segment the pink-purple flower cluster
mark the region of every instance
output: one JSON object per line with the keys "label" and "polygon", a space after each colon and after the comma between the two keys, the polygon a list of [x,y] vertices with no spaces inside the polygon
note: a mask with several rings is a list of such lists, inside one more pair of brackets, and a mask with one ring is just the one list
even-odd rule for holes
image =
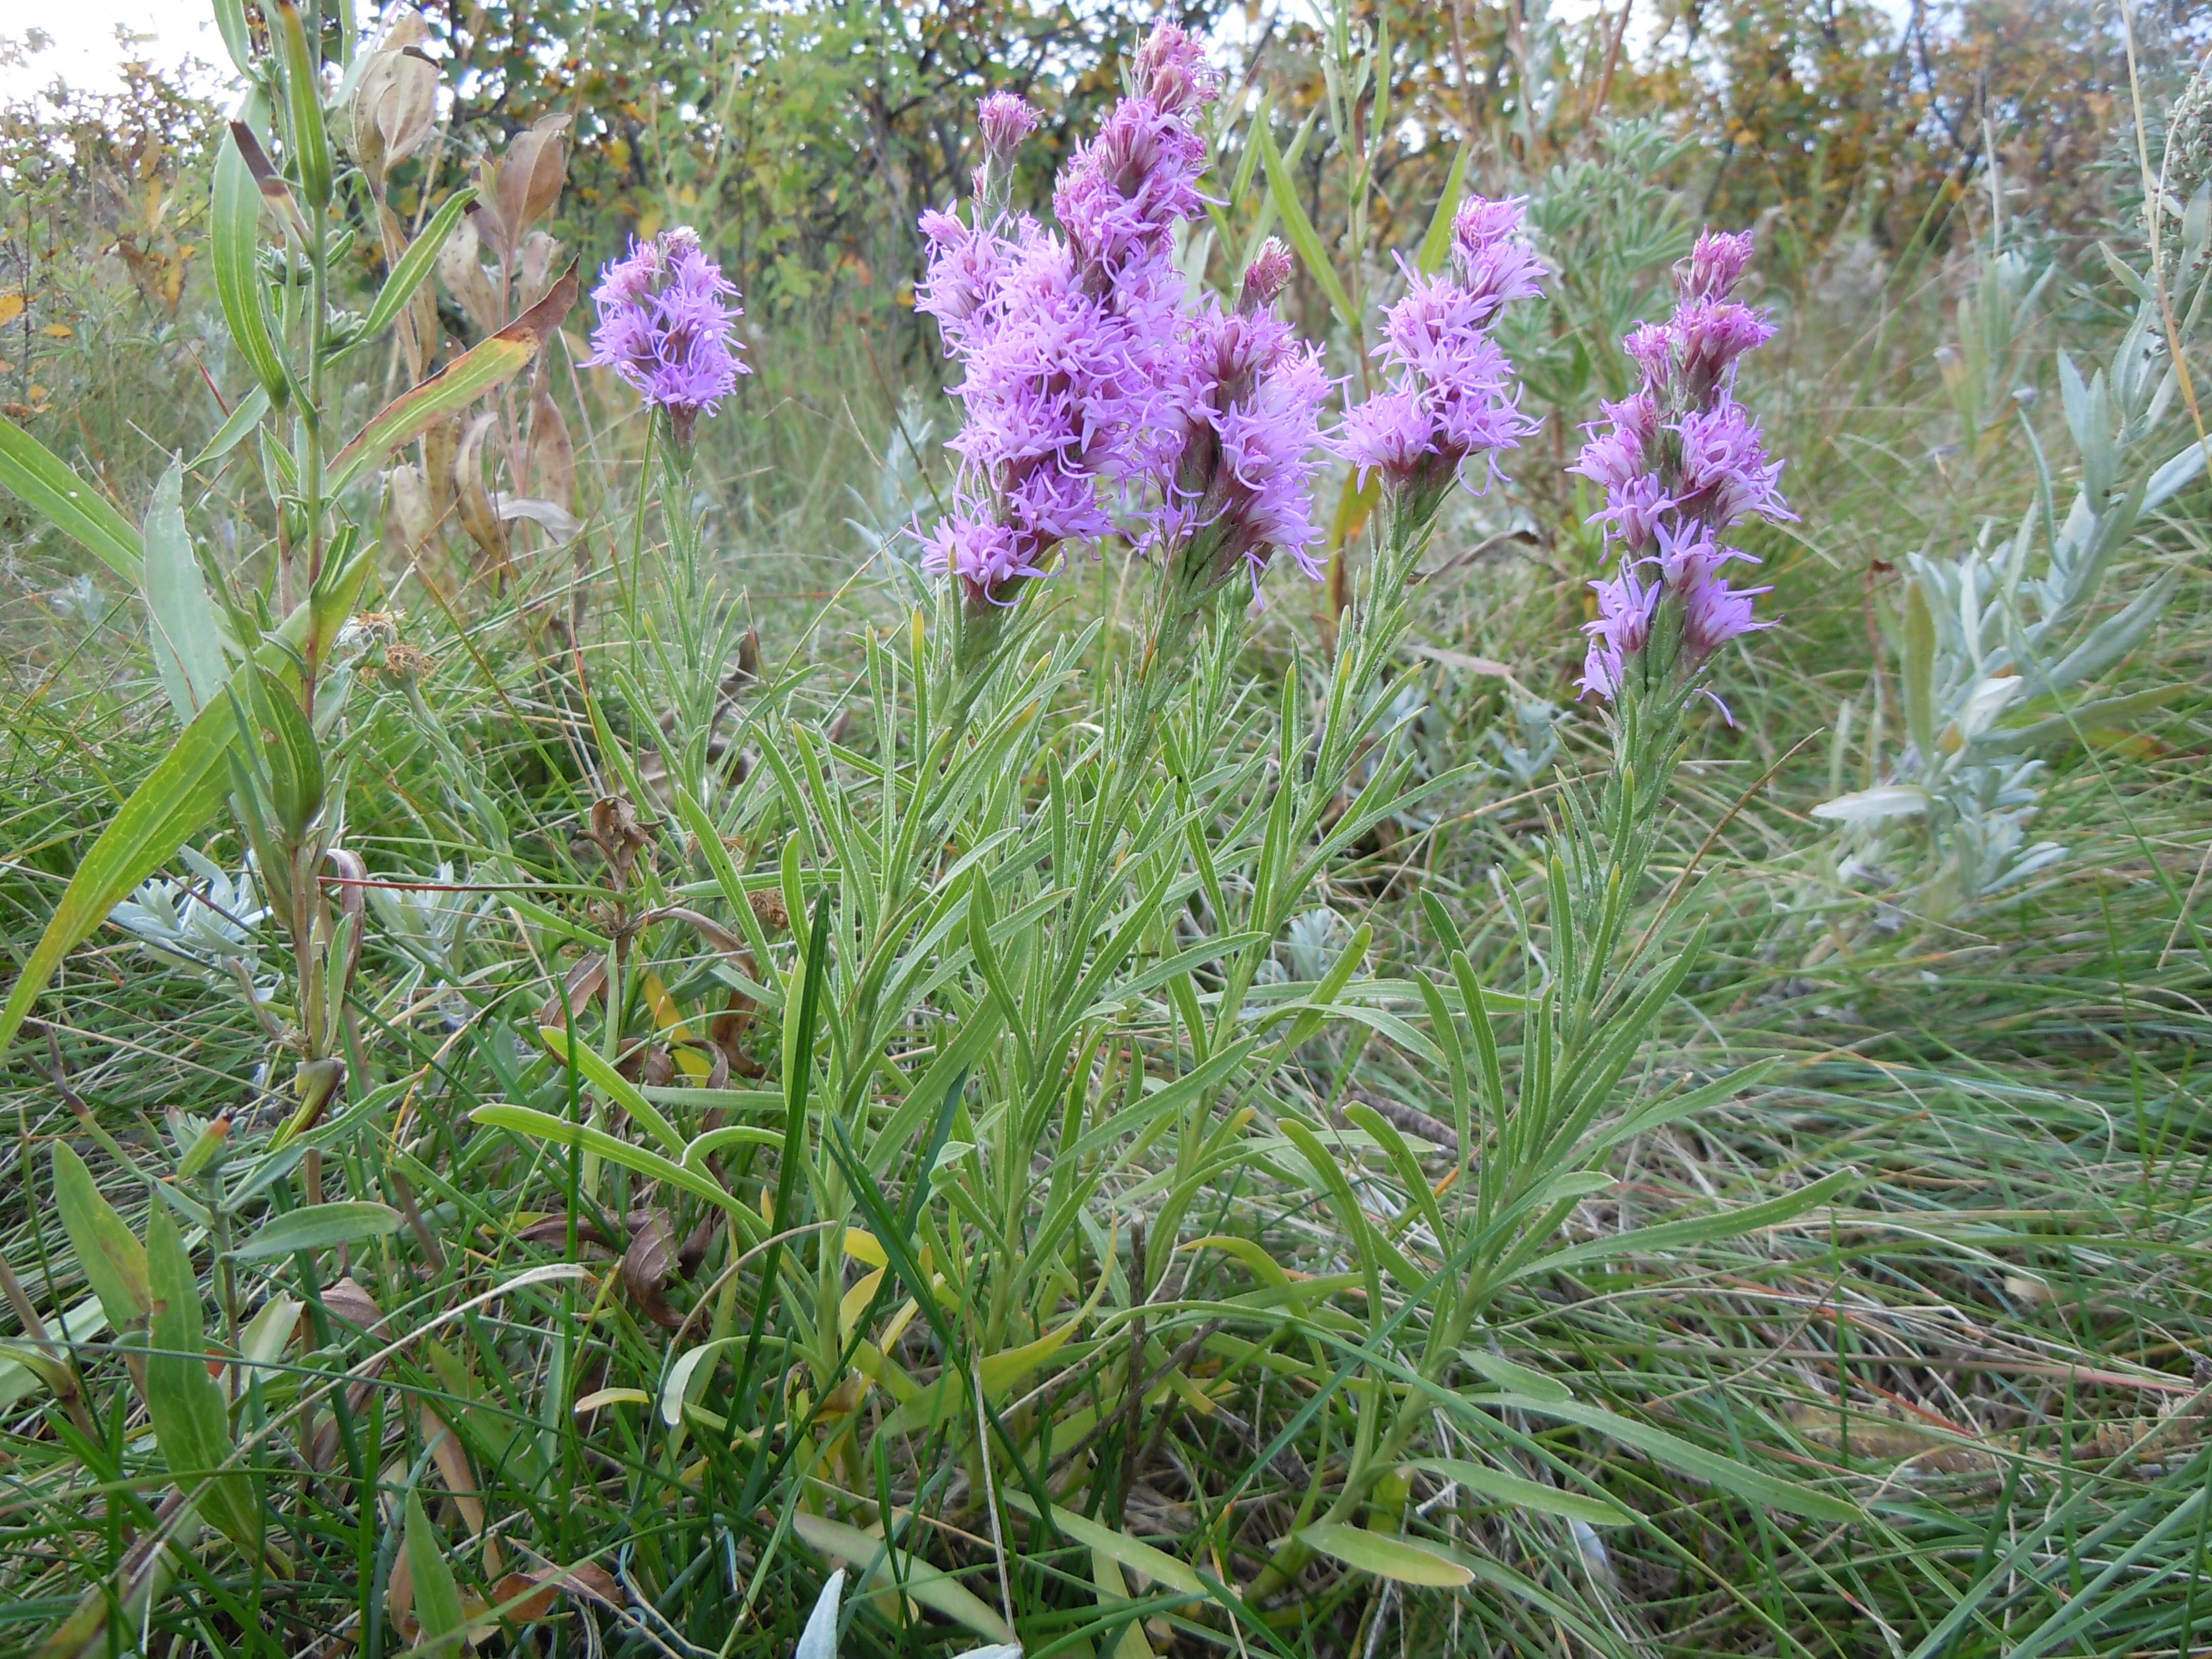
{"label": "pink-purple flower cluster", "polygon": [[1409,290],[1384,314],[1384,343],[1379,354],[1391,371],[1389,386],[1346,414],[1340,449],[1359,473],[1381,473],[1387,488],[1423,497],[1431,507],[1471,459],[1516,447],[1538,423],[1519,409],[1512,366],[1491,334],[1505,304],[1540,293],[1543,266],[1521,233],[1525,201],[1470,198],[1454,217],[1451,273],[1431,277],[1408,271]]}
{"label": "pink-purple flower cluster", "polygon": [[[1288,253],[1272,245],[1257,264],[1239,307],[1190,307],[1171,253],[1176,226],[1202,213],[1206,143],[1194,122],[1221,86],[1198,40],[1170,25],[1146,39],[1133,64],[1132,89],[1063,169],[1054,196],[1059,232],[979,204],[969,217],[933,210],[921,221],[930,254],[916,308],[937,319],[947,352],[963,372],[953,387],[965,417],[952,447],[963,464],[951,508],[923,538],[925,567],[954,574],[974,598],[1009,604],[1013,580],[1045,574],[1061,544],[1099,539],[1115,530],[1106,492],[1145,498],[1140,534],[1173,556],[1203,541],[1208,568],[1263,568],[1276,546],[1304,551],[1317,537],[1306,501],[1319,447],[1318,412],[1329,388],[1317,360],[1267,307],[1288,276]],[[978,112],[986,154],[982,179],[1002,177],[1035,114],[1009,94],[993,94]]]}
{"label": "pink-purple flower cluster", "polygon": [[1667,635],[1668,663],[1693,673],[1727,641],[1768,624],[1754,619],[1753,598],[1769,588],[1732,588],[1723,574],[1727,563],[1752,559],[1721,539],[1732,526],[1747,518],[1791,519],[1778,485],[1782,464],[1769,459],[1759,425],[1732,394],[1740,357],[1770,339],[1774,329],[1759,313],[1729,297],[1753,252],[1752,236],[1707,231],[1675,271],[1679,303],[1668,323],[1642,325],[1622,343],[1640,372],[1640,388],[1626,398],[1603,404],[1605,422],[1593,424],[1573,469],[1603,490],[1604,505],[1593,517],[1620,554],[1618,574],[1592,583],[1598,614],[1583,629],[1590,636],[1581,686],[1610,699],[1620,696],[1632,665],[1646,662],[1663,613],[1679,617],[1679,634]]}
{"label": "pink-purple flower cluster", "polygon": [[642,244],[633,239],[628,257],[607,264],[594,295],[599,314],[588,365],[611,366],[652,405],[666,410],[678,441],[688,441],[697,416],[712,412],[749,368],[737,357],[732,325],[743,315],[737,289],[706,255],[694,230],[678,226]]}
{"label": "pink-purple flower cluster", "polygon": [[[1206,149],[1189,118],[1218,88],[1197,43],[1174,27],[1162,27],[1139,52],[1133,90],[1063,171],[1054,200],[1065,235],[1052,234],[1030,218],[929,211],[921,221],[930,256],[915,307],[938,320],[947,353],[963,372],[953,388],[966,417],[952,447],[963,463],[952,507],[923,539],[925,566],[953,573],[975,597],[1007,604],[1012,580],[1042,574],[1061,542],[1095,539],[1113,529],[1100,491],[1156,473],[1170,453],[1169,386],[1179,349],[1181,280],[1169,257],[1175,225],[1202,210],[1197,186]],[[1028,106],[1004,94],[987,98],[980,112],[988,171],[1002,173],[1036,118]]]}
{"label": "pink-purple flower cluster", "polygon": [[1316,348],[1301,341],[1272,308],[1290,275],[1290,252],[1271,238],[1246,271],[1237,307],[1230,311],[1211,298],[1185,324],[1176,392],[1180,412],[1171,464],[1162,471],[1153,538],[1183,569],[1179,574],[1186,592],[1201,594],[1221,586],[1239,568],[1248,571],[1255,591],[1275,550],[1289,550],[1310,579],[1322,574],[1308,550],[1322,538],[1311,514],[1311,484],[1322,460],[1319,414],[1333,387]]}

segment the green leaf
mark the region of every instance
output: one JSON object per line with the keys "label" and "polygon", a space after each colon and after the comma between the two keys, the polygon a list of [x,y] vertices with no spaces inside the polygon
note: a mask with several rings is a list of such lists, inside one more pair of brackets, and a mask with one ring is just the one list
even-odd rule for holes
{"label": "green leaf", "polygon": [[1463,191],[1465,177],[1473,147],[1472,142],[1463,142],[1453,161],[1435,210],[1416,258],[1416,268],[1423,276],[1432,276],[1442,269],[1451,251],[1452,224]]}
{"label": "green leaf", "polygon": [[398,1233],[404,1221],[399,1212],[380,1203],[356,1200],[311,1205],[273,1217],[229,1253],[234,1260],[246,1261],[272,1259]]}
{"label": "green leaf", "polygon": [[1457,1589],[1470,1583],[1474,1576],[1470,1568],[1419,1540],[1386,1534],[1359,1527],[1325,1522],[1304,1527],[1294,1536],[1310,1547],[1355,1569],[1400,1583],[1423,1587]]}
{"label": "green leaf", "polygon": [[259,93],[250,95],[240,119],[219,143],[212,185],[210,235],[216,292],[232,339],[275,407],[284,408],[292,390],[289,377],[275,344],[266,294],[258,264],[262,194],[246,159],[234,128],[249,125],[263,106]]}
{"label": "green leaf", "polygon": [[266,389],[258,384],[240,400],[205,447],[187,465],[187,470],[196,471],[225,457],[254,429],[265,416],[271,404]]}
{"label": "green leaf", "polygon": [[140,532],[82,477],[12,421],[0,420],[0,482],[33,510],[92,552],[120,577],[134,586],[138,582],[142,556]]}
{"label": "green leaf", "polygon": [[1360,319],[1297,193],[1296,182],[1277,151],[1271,135],[1263,125],[1255,134],[1270,182],[1272,199],[1291,243],[1322,289],[1353,343],[1360,342],[1363,333]]}
{"label": "green leaf", "polygon": [[144,524],[141,588],[149,620],[152,651],[162,685],[180,724],[187,724],[220,693],[228,677],[215,610],[193,552],[181,502],[183,464],[173,460],[157,484]]}
{"label": "green leaf", "polygon": [[[539,1029],[540,1040],[558,1061],[576,1072],[647,1131],[671,1153],[681,1159],[686,1150],[685,1139],[647,1098],[586,1043],[575,1040],[566,1026],[547,1025]],[[728,1105],[735,1103],[725,1093],[721,1103]]]}
{"label": "green leaf", "polygon": [[242,76],[251,76],[253,67],[250,31],[242,0],[213,0],[213,8],[219,33],[238,72]]}
{"label": "green leaf", "polygon": [[884,1540],[851,1526],[801,1512],[792,1517],[793,1529],[811,1547],[823,1553],[848,1561],[865,1570],[864,1583],[881,1590],[895,1589],[994,1642],[1011,1643],[1018,1638],[1001,1617],[957,1580],[911,1554],[893,1551]]}
{"label": "green leaf", "polygon": [[1759,1471],[1660,1429],[1590,1405],[1509,1394],[1467,1396],[1469,1404],[1484,1408],[1516,1409],[1584,1426],[1612,1441],[1644,1454],[1655,1462],[1747,1501],[1820,1521],[1844,1523],[1863,1518],[1857,1507],[1842,1499]]}
{"label": "green leaf", "polygon": [[471,1121],[597,1155],[605,1160],[668,1183],[716,1206],[738,1218],[751,1235],[757,1232],[761,1217],[704,1173],[690,1170],[659,1154],[594,1128],[531,1109],[507,1103],[493,1103],[475,1109],[470,1115]]}
{"label": "green leaf", "polygon": [[155,1205],[149,1214],[146,1254],[155,1303],[146,1370],[146,1405],[157,1443],[173,1480],[189,1493],[198,1488],[196,1501],[203,1515],[252,1559],[263,1553],[261,1530],[250,1479],[243,1470],[225,1468],[234,1450],[223,1392],[207,1370],[200,1289],[185,1246],[165,1206]]}
{"label": "green leaf", "polygon": [[1935,757],[1933,687],[1936,635],[1933,615],[1920,581],[1907,585],[1904,624],[1904,650],[1901,668],[1908,736],[1928,763]]}
{"label": "green leaf", "polygon": [[393,450],[416,439],[448,416],[467,407],[529,365],[571,308],[580,290],[577,272],[573,264],[544,298],[501,330],[388,404],[363,427],[332,459],[326,479],[326,492],[334,495]]}
{"label": "green leaf", "polygon": [[64,1229],[112,1328],[118,1332],[149,1316],[154,1299],[145,1251],[118,1214],[99,1193],[87,1165],[64,1141],[54,1141],[52,1158],[55,1200]]}
{"label": "green leaf", "polygon": [[447,1559],[441,1537],[429,1521],[417,1488],[409,1488],[404,1520],[404,1542],[411,1583],[414,1613],[421,1628],[416,1653],[458,1653],[466,1632],[466,1615],[459,1584]]}
{"label": "green leaf", "polygon": [[[204,708],[125,803],[80,863],[44,933],[23,968],[0,1015],[0,1053],[3,1053],[64,957],[220,808],[230,787],[227,757],[236,731],[234,700],[227,695]],[[368,556],[356,556],[314,603],[295,611],[257,656],[272,667],[288,659],[288,650],[312,644],[319,656],[349,613],[371,566]],[[256,669],[252,660],[234,670],[228,686],[236,691]]]}
{"label": "green leaf", "polygon": [[1573,1397],[1571,1390],[1555,1378],[1481,1349],[1470,1347],[1459,1350],[1461,1359],[1497,1387],[1506,1391],[1557,1401],[1568,1401]]}
{"label": "green leaf", "polygon": [[[1072,1540],[1158,1583],[1199,1599],[1209,1594],[1195,1571],[1178,1558],[1079,1514],[1053,1505],[1048,1516],[1053,1525]],[[1002,1495],[1009,1507],[1034,1517],[1039,1514],[1037,1504],[1019,1490],[1009,1490]]]}
{"label": "green leaf", "polygon": [[1419,1458],[1410,1461],[1410,1467],[1449,1480],[1486,1500],[1596,1525],[1619,1525],[1632,1522],[1636,1518],[1622,1507],[1604,1500],[1564,1492],[1553,1486],[1482,1464],[1449,1458]]}
{"label": "green leaf", "polygon": [[434,268],[442,247],[477,194],[474,186],[465,186],[450,195],[393,267],[367,316],[360,338],[364,342],[375,339],[395,320],[410,296]]}
{"label": "green leaf", "polygon": [[1781,1224],[1822,1203],[1860,1178],[1856,1169],[1842,1169],[1796,1192],[1747,1206],[1667,1222],[1583,1242],[1528,1263],[1514,1277],[1553,1272],[1628,1255],[1678,1256],[1680,1253],[1714,1240],[1734,1237]]}

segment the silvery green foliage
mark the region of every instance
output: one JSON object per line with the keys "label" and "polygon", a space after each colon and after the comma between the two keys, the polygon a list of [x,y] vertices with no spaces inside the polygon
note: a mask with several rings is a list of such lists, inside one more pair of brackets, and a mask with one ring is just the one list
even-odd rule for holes
{"label": "silvery green foliage", "polygon": [[[198,971],[215,981],[253,985],[260,969],[256,933],[269,912],[259,902],[251,864],[233,878],[198,850],[186,846],[179,854],[196,879],[178,881],[156,877],[142,884],[131,899],[116,905],[108,919],[137,939],[149,952],[163,960]],[[258,987],[253,993],[258,1001],[268,994]]]}
{"label": "silvery green foliage", "polygon": [[845,486],[857,510],[844,521],[855,533],[866,554],[884,553],[887,567],[912,591],[904,597],[915,601],[927,592],[927,580],[920,568],[921,546],[911,532],[933,506],[932,487],[923,472],[922,457],[933,453],[935,424],[917,390],[910,386],[902,392],[896,417],[884,438],[880,461],[870,491],[849,483]]}
{"label": "silvery green foliage", "polygon": [[1494,775],[1523,790],[1532,788],[1549,770],[1561,750],[1557,731],[1564,712],[1557,705],[1540,698],[1522,698],[1515,702],[1511,720],[1492,725],[1483,734],[1484,742],[1497,756],[1490,769]]}
{"label": "silvery green foliage", "polygon": [[[465,952],[471,929],[494,907],[494,896],[456,890],[456,873],[451,863],[441,863],[431,883],[422,885],[376,884],[367,887],[368,898],[386,928],[387,939],[443,986],[451,987],[464,981],[469,972]],[[461,1018],[464,1011],[455,1007],[448,1012]]]}
{"label": "silvery green foliage", "polygon": [[[2093,727],[2121,725],[2160,705],[2173,688],[2099,697],[2088,688],[2143,640],[2170,599],[2179,577],[2169,570],[2100,621],[2106,576],[2150,514],[2198,478],[2206,457],[2194,434],[2163,458],[2153,445],[2178,389],[2155,282],[2106,252],[2106,260],[2138,295],[2138,310],[2103,367],[2087,372],[2061,351],[2057,368],[2078,483],[2062,518],[2051,459],[2037,445],[2039,489],[2009,535],[1994,520],[1984,521],[1972,550],[1947,557],[1923,552],[1909,556],[1899,646],[1904,742],[1893,753],[1870,752],[1870,786],[1821,803],[1813,814],[1845,827],[1841,874],[1847,881],[1911,889],[1922,912],[1940,916],[2016,894],[2030,878],[2065,855],[2059,844],[2031,837],[2045,763],[2034,755]],[[1944,365],[1967,430],[1963,450],[1971,464],[1984,422],[2003,418],[1996,386],[2039,288],[2020,258],[2005,252],[1986,259],[1972,303],[1960,306],[1963,352]],[[2191,333],[2205,305],[2212,239],[2212,189],[2192,201],[2164,274],[2180,333]],[[1841,744],[1854,714],[1847,706],[1837,723]],[[2032,399],[2014,392],[2005,400],[2024,414]],[[1882,746],[1879,708],[1872,749]]]}

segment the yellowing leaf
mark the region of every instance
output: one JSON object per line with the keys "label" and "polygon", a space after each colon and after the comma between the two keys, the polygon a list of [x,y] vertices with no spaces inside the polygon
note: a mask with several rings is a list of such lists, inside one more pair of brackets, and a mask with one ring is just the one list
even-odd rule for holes
{"label": "yellowing leaf", "polygon": [[1333,1523],[1317,1523],[1301,1529],[1296,1537],[1315,1550],[1353,1568],[1403,1583],[1434,1588],[1459,1588],[1473,1582],[1473,1570],[1432,1547],[1414,1540],[1382,1534],[1364,1528]]}
{"label": "yellowing leaf", "polygon": [[26,296],[20,294],[0,295],[0,325],[14,321],[25,310],[27,301]]}
{"label": "yellowing leaf", "polygon": [[40,331],[46,337],[59,340],[73,338],[75,331],[66,324],[54,323],[45,325]]}

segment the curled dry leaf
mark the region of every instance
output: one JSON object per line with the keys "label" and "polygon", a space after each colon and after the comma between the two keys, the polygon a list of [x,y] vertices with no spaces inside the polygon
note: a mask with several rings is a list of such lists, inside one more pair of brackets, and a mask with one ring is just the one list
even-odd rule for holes
{"label": "curled dry leaf", "polygon": [[[343,1337],[349,1328],[374,1335],[385,1316],[376,1300],[353,1277],[346,1276],[322,1290],[320,1297],[325,1312],[337,1328],[332,1334]],[[316,1470],[326,1470],[335,1466],[343,1444],[336,1412],[320,1413],[307,1449],[308,1462]],[[346,1390],[349,1411],[357,1415],[366,1406],[373,1377],[383,1369],[384,1361],[376,1358],[368,1367],[363,1379]]]}
{"label": "curled dry leaf", "polygon": [[557,240],[543,231],[532,231],[525,240],[520,252],[516,281],[521,306],[528,307],[542,298],[566,267],[566,250]]}
{"label": "curled dry leaf", "polygon": [[644,1218],[621,1262],[619,1271],[624,1288],[642,1313],[663,1328],[676,1329],[683,1319],[667,1303],[664,1292],[674,1267],[674,1244],[672,1223],[665,1211],[653,1210]]}
{"label": "curled dry leaf", "polygon": [[353,151],[379,195],[391,170],[419,149],[434,126],[440,77],[436,64],[420,49],[429,35],[420,15],[409,12],[395,22],[366,59],[356,85],[348,115]]}
{"label": "curled dry leaf", "polygon": [[[542,369],[532,398],[529,435],[525,460],[525,482],[528,495],[555,504],[565,513],[574,514],[575,465],[573,442],[565,420],[547,386]],[[575,533],[573,529],[560,536],[564,542]]]}
{"label": "curled dry leaf", "polygon": [[505,522],[496,511],[484,480],[483,449],[487,437],[498,428],[499,416],[488,410],[471,416],[465,428],[455,458],[453,479],[460,523],[493,569],[502,573],[511,562]]}
{"label": "curled dry leaf", "polygon": [[553,501],[534,496],[495,493],[490,498],[495,514],[501,521],[527,520],[539,525],[557,542],[564,544],[580,532],[580,523],[562,506]]}
{"label": "curled dry leaf", "polygon": [[430,492],[420,467],[404,464],[393,468],[388,477],[390,501],[387,524],[389,538],[407,559],[416,557],[435,531],[437,520],[432,507]]}
{"label": "curled dry leaf", "polygon": [[569,1020],[580,1018],[587,1006],[603,992],[607,978],[607,963],[604,955],[594,953],[579,961],[565,976],[562,991],[550,997],[538,1013],[540,1026],[562,1026]]}
{"label": "curled dry leaf", "polygon": [[487,335],[496,333],[501,327],[501,306],[495,278],[481,260],[486,231],[496,231],[489,214],[472,205],[438,254],[438,271],[442,283],[479,331]]}
{"label": "curled dry leaf", "polygon": [[572,118],[565,112],[545,116],[512,140],[498,166],[489,198],[495,202],[506,248],[511,252],[520,251],[531,229],[556,206],[564,185],[568,159],[567,130]]}
{"label": "curled dry leaf", "polygon": [[640,854],[650,844],[649,827],[640,820],[633,805],[624,798],[609,795],[595,802],[590,811],[586,835],[608,864],[617,890],[625,888]]}

